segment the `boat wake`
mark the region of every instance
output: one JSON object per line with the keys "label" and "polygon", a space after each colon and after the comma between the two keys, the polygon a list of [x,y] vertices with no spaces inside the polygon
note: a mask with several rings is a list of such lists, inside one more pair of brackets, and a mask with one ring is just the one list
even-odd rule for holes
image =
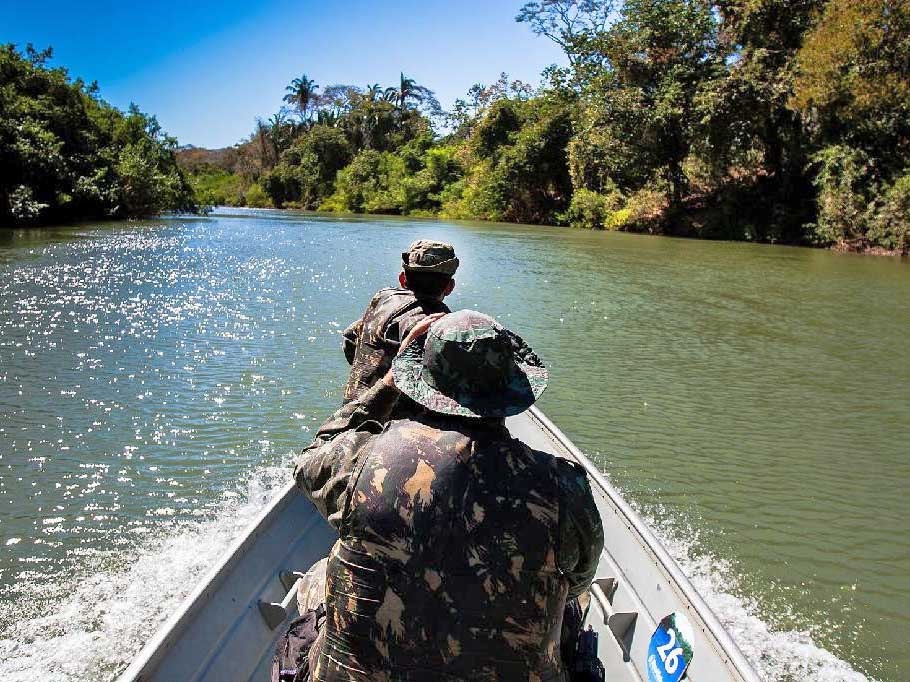
{"label": "boat wake", "polygon": [[[7,617],[24,606],[19,601],[29,598],[28,586],[20,586],[19,597],[4,606],[4,621],[10,623],[0,634],[0,678],[7,682],[31,682],[37,675],[45,679],[111,680],[124,669],[140,649],[269,502],[288,482],[289,465],[260,469],[249,478],[244,494],[227,492],[214,517],[183,526],[144,546],[126,571],[98,572],[73,584],[36,587],[34,597],[43,597],[48,607],[35,617],[18,620]],[[712,556],[693,557],[690,549],[697,536],[693,530],[687,539],[673,539],[657,534],[765,680],[850,681],[868,679],[846,663],[813,642],[810,632],[774,631],[756,615],[756,605],[732,593],[736,578],[729,565]]]}
{"label": "boat wake", "polygon": [[259,470],[252,475],[241,493],[227,492],[212,518],[184,525],[143,547],[127,570],[111,572],[102,571],[69,585],[40,586],[17,585],[19,596],[3,610],[13,611],[27,606],[21,602],[37,599],[49,604],[42,615],[18,621],[4,614],[3,622],[11,623],[0,634],[0,678],[5,682],[30,682],[36,679],[111,680],[124,670],[146,642],[177,608],[265,507],[288,484],[290,468],[288,464]]}
{"label": "boat wake", "polygon": [[709,554],[698,554],[691,550],[698,545],[698,531],[691,527],[674,523],[672,537],[660,530],[661,524],[657,523],[654,516],[628,500],[658,537],[711,608],[763,680],[778,682],[859,682],[871,679],[854,669],[851,665],[815,643],[810,632],[794,630],[774,630],[757,615],[758,607],[754,601],[734,594],[739,581],[738,576],[730,563]]}

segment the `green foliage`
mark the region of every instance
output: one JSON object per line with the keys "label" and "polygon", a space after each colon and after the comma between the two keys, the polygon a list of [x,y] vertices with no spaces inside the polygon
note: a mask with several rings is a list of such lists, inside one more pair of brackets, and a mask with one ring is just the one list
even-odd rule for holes
{"label": "green foliage", "polygon": [[653,231],[659,223],[661,217],[666,214],[668,207],[668,191],[658,182],[653,182],[632,194],[623,209],[613,214],[610,219],[615,229],[629,229],[634,227],[641,231]]}
{"label": "green foliage", "polygon": [[817,24],[807,36],[795,59],[797,71],[791,103],[794,108],[813,117],[817,133],[858,144],[898,165],[899,171],[907,152],[907,138],[910,133],[910,79],[906,76],[910,65],[910,5],[892,0],[840,0],[827,4]]}
{"label": "green foliage", "polygon": [[404,200],[404,194],[400,182],[406,173],[403,160],[390,152],[380,152],[369,149],[363,151],[354,158],[350,165],[338,173],[335,192],[327,201],[322,208],[326,210],[334,210],[359,213],[399,213]]}
{"label": "green foliage", "polygon": [[271,200],[262,187],[258,184],[252,184],[246,191],[244,195],[244,205],[253,208],[268,208],[272,206]]}
{"label": "green foliage", "polygon": [[[671,201],[675,206],[681,203],[688,189],[683,163],[690,151],[699,119],[694,103],[701,88],[720,74],[721,66],[716,48],[718,25],[708,3],[697,0],[629,0],[621,6],[618,20],[580,50],[586,65],[584,70],[586,111],[584,129],[596,129],[590,145],[583,139],[576,144],[575,156],[578,175],[593,174],[597,183],[608,177],[626,192],[641,189],[643,179],[658,173],[666,178]],[[594,161],[602,152],[609,154],[603,164]]]}
{"label": "green foliage", "polygon": [[906,172],[891,183],[883,183],[875,179],[877,174],[874,160],[865,151],[844,145],[833,145],[820,151],[813,159],[818,168],[815,181],[818,189],[818,220],[814,226],[814,236],[821,245],[835,245],[848,250],[862,250],[873,246],[906,254],[910,246],[910,173]]}
{"label": "green foliage", "polygon": [[288,202],[303,208],[316,209],[333,191],[335,176],[351,159],[351,149],[345,134],[339,129],[323,125],[316,125],[300,135],[284,154],[278,167],[263,179],[263,187],[275,206],[279,207]]}
{"label": "green foliage", "polygon": [[[876,187],[887,193],[901,184],[910,154],[910,79],[907,75],[910,67],[910,4],[890,0],[840,0],[826,4],[817,24],[808,34],[795,59],[796,76],[790,105],[804,117],[811,141],[824,152],[827,147],[847,146],[863,152],[872,170],[856,181],[861,185],[856,191],[871,201]],[[900,228],[884,226],[897,224],[892,220],[869,218],[869,228],[864,235],[872,244],[892,248],[899,240]],[[818,221],[819,226],[831,225],[831,218],[822,209]],[[820,196],[820,209],[830,203],[828,195]],[[818,185],[827,187],[831,178],[818,178]],[[891,199],[881,199],[878,204],[891,205]],[[822,173],[829,167],[822,163]]]}
{"label": "green foliage", "polygon": [[481,117],[466,142],[466,163],[468,176],[457,193],[448,193],[442,209],[446,216],[535,223],[556,223],[568,206],[572,190],[566,151],[572,132],[570,109],[565,103],[555,98],[542,97],[526,101],[507,99],[498,100]]}
{"label": "green foliage", "polygon": [[190,175],[190,181],[198,201],[203,205],[212,206],[224,205],[231,206],[240,206],[243,199],[244,190],[240,176],[219,168],[209,167],[198,171]]}
{"label": "green foliage", "polygon": [[51,51],[38,52],[29,45],[23,54],[12,45],[0,46],[0,172],[0,225],[49,223],[88,218],[147,216],[170,210],[196,210],[192,189],[175,161],[176,140],[164,134],[156,120],[133,107],[125,114],[97,98],[97,86],[71,81],[65,69],[48,67]]}
{"label": "green foliage", "polygon": [[883,193],[881,202],[877,205],[867,235],[870,243],[898,252],[906,256],[910,250],[910,172],[906,172]]}
{"label": "green foliage", "polygon": [[[526,4],[516,18],[564,48],[571,68],[549,70],[551,87],[578,94],[573,136],[567,147],[574,200],[565,218],[588,227],[609,223],[629,229],[708,237],[830,244],[862,243],[864,247],[903,248],[902,180],[910,150],[910,84],[905,75],[910,58],[910,10],[906,4],[885,0],[633,0],[546,0]],[[600,197],[614,184],[630,200],[609,217]],[[462,195],[485,194],[477,188],[466,187]]]}
{"label": "green foliage", "polygon": [[430,146],[433,142],[428,138],[418,138],[399,149],[397,153],[364,150],[345,168],[338,173],[334,193],[321,205],[319,209],[347,212],[431,215],[439,211],[445,188],[457,181],[461,174],[461,168],[456,156],[456,148],[449,146]]}
{"label": "green foliage", "polygon": [[869,157],[862,151],[842,145],[835,145],[825,148],[816,154],[813,160],[818,167],[814,182],[818,190],[818,216],[813,235],[819,243],[826,245],[848,242],[862,238],[870,202],[864,190],[869,186],[872,170]]}
{"label": "green foliage", "polygon": [[614,218],[614,214],[623,209],[624,201],[621,193],[615,189],[607,194],[603,194],[582,188],[574,192],[570,205],[565,217],[566,221],[574,227],[580,227],[588,229],[615,229],[625,224],[628,212],[624,213],[619,219]]}

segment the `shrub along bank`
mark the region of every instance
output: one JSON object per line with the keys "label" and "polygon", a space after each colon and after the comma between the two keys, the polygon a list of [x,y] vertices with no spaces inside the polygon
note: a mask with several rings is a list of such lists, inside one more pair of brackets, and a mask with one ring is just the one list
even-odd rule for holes
{"label": "shrub along bank", "polygon": [[132,106],[125,114],[99,98],[97,84],[87,85],[80,80],[72,81],[65,69],[48,67],[51,50],[37,51],[29,45],[22,53],[13,45],[0,46],[0,227],[58,223],[81,219],[143,217],[166,211],[193,211],[197,208],[193,191],[176,161],[176,140],[164,134],[156,120]]}

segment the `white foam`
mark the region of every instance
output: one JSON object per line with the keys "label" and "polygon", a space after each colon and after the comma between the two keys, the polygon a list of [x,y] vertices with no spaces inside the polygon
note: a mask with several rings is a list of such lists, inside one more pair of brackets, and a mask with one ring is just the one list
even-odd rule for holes
{"label": "white foam", "polygon": [[43,679],[107,680],[122,671],[146,642],[259,513],[290,479],[290,467],[277,467],[259,471],[250,478],[245,495],[226,494],[214,519],[182,526],[176,534],[149,544],[128,570],[113,574],[101,572],[83,580],[46,615],[18,622],[8,628],[0,641],[0,678],[6,682],[32,682],[38,675]]}
{"label": "white foam", "polygon": [[794,630],[773,630],[756,615],[758,608],[756,603],[735,595],[737,575],[728,562],[708,554],[696,554],[691,551],[698,542],[698,531],[683,525],[681,533],[679,523],[675,521],[673,538],[662,532],[654,518],[633,504],[717,616],[763,680],[803,682],[860,682],[870,679],[816,643],[810,632]]}
{"label": "white foam", "polygon": [[[0,642],[0,678],[6,682],[32,682],[39,671],[44,679],[110,680],[123,670],[146,642],[259,513],[289,480],[289,465],[256,471],[250,478],[244,495],[226,492],[215,518],[184,526],[173,536],[150,543],[128,570],[113,574],[100,572],[81,582],[52,612],[38,618],[24,620],[8,628]],[[756,615],[757,605],[733,594],[737,577],[728,563],[708,555],[693,556],[692,548],[697,542],[697,532],[690,528],[672,538],[659,532],[659,525],[648,519],[651,526],[765,681],[852,682],[869,679],[814,642],[811,633],[792,630],[774,631]]]}

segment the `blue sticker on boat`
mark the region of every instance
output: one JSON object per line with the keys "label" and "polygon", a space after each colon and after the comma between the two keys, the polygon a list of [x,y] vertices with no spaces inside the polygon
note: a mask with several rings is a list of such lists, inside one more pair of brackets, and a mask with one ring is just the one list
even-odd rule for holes
{"label": "blue sticker on boat", "polygon": [[693,639],[691,626],[685,616],[681,614],[673,613],[663,618],[651,638],[648,649],[647,667],[649,682],[678,682],[683,676],[693,657],[692,643]]}

